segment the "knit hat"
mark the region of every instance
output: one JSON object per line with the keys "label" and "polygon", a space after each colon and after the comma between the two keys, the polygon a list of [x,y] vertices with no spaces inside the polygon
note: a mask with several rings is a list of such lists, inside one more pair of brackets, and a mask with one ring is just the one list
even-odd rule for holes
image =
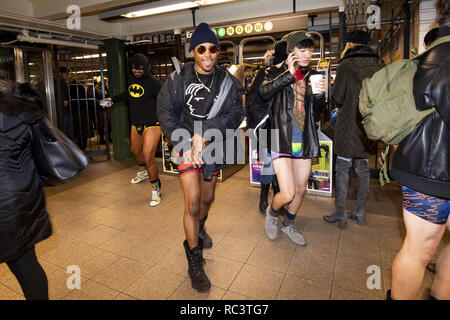
{"label": "knit hat", "polygon": [[346,43],[349,42],[360,44],[368,45],[370,41],[370,34],[362,30],[357,30],[346,34],[345,41]]}
{"label": "knit hat", "polygon": [[288,54],[293,51],[294,47],[296,47],[298,43],[304,40],[310,40],[314,43],[314,39],[310,33],[306,31],[296,31],[298,32],[293,32],[289,34],[286,38],[287,44],[287,52]]}
{"label": "knit hat", "polygon": [[196,28],[191,38],[189,48],[189,52],[190,52],[198,45],[204,43],[211,43],[215,44],[220,48],[219,40],[215,34],[207,23],[200,23]]}

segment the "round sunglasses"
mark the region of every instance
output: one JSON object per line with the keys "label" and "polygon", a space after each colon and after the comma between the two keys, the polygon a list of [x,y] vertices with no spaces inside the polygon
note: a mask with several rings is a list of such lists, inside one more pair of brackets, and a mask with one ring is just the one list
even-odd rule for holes
{"label": "round sunglasses", "polygon": [[212,46],[208,48],[202,45],[201,45],[197,48],[197,52],[201,55],[205,53],[208,49],[211,54],[216,54],[219,50],[220,49],[216,46]]}

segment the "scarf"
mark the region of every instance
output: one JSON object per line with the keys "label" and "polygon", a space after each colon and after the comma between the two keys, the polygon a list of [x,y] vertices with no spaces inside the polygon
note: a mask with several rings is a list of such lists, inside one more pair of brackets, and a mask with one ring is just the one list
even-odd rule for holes
{"label": "scarf", "polygon": [[293,112],[295,120],[298,122],[298,126],[302,132],[304,129],[304,125],[306,114],[304,101],[306,89],[306,85],[305,78],[310,74],[304,69],[302,73],[302,68],[299,68],[295,75],[295,82],[293,86],[294,98],[294,110]]}

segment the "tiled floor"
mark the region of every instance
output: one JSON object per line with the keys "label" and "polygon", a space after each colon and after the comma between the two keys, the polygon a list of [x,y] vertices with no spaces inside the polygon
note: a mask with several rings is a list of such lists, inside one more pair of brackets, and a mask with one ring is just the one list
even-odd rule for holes
{"label": "tiled floor", "polygon": [[[401,246],[405,232],[401,215],[401,195],[395,183],[381,188],[376,180],[371,180],[371,190],[367,205],[367,226],[361,228],[352,220],[344,231],[323,221],[321,217],[334,209],[334,199],[308,195],[296,219],[296,224],[308,241],[305,247],[295,246],[281,231],[277,241],[268,240],[264,230],[264,217],[258,212],[259,189],[249,185],[249,169],[245,167],[223,183],[217,185],[215,200],[207,222],[207,229],[214,242],[213,249],[205,251],[207,273],[212,283],[211,292],[202,294],[192,290],[187,273],[187,263],[182,243],[184,236],[182,221],[183,210],[182,193],[178,177],[170,175],[161,175],[163,195],[161,204],[153,209],[148,206],[150,187],[148,181],[134,186],[129,181],[137,171],[132,161],[112,161],[94,161],[87,171],[75,181],[59,187],[46,188],[47,199],[54,230],[52,237],[37,245],[38,257],[47,273],[51,299],[312,299],[383,299],[385,290],[390,286],[390,269],[393,259]],[[0,264],[0,299],[8,300],[23,299],[21,289],[5,264]],[[367,289],[367,268],[372,265],[381,267],[380,289]],[[79,266],[81,273],[81,289],[69,289],[72,274],[67,272],[68,266]],[[433,277],[427,270],[419,298],[425,297]],[[355,203],[355,190],[353,182],[349,195],[348,207]],[[447,231],[439,250],[450,238]]]}

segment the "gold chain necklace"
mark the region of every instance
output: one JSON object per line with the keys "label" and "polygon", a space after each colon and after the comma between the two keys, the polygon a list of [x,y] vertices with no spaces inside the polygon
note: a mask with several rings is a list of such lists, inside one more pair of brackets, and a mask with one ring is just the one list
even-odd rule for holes
{"label": "gold chain necklace", "polygon": [[214,67],[212,75],[212,80],[210,86],[208,87],[203,83],[199,77],[199,76],[195,68],[194,66],[194,68],[195,72],[198,80],[209,93],[211,92],[210,90],[212,87],[214,81],[215,69]]}

